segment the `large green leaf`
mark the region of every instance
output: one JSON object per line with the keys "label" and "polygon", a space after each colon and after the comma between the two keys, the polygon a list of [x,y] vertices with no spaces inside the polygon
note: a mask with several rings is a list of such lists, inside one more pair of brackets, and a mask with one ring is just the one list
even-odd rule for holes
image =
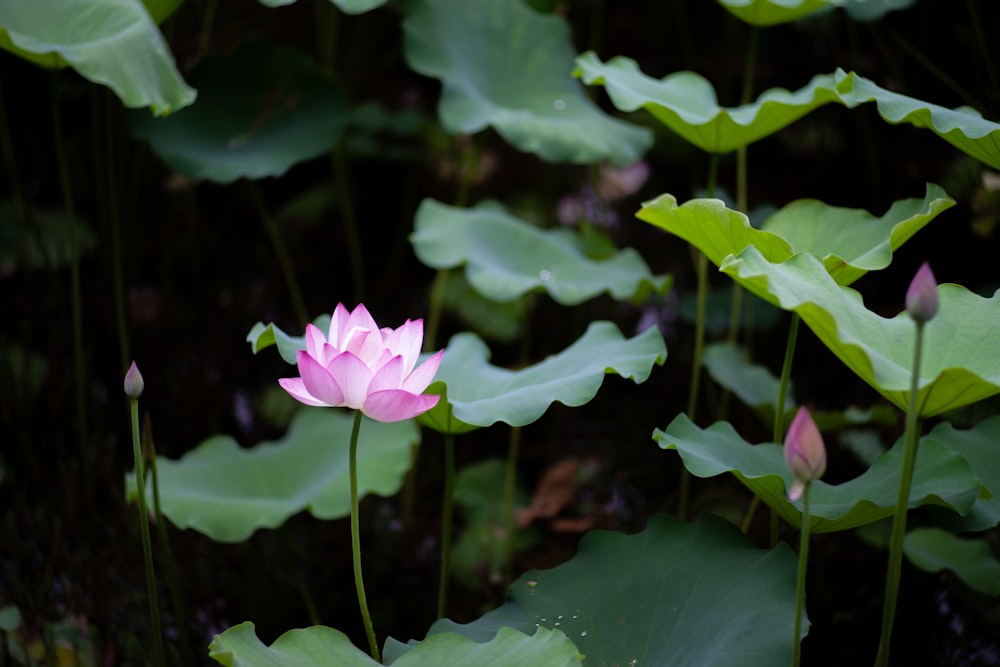
{"label": "large green leaf", "polygon": [[345,98],[340,89],[324,76],[302,52],[265,43],[245,43],[234,52],[202,63],[190,78],[203,91],[196,104],[167,118],[156,119],[144,114],[133,114],[130,120],[133,133],[140,138],[148,139],[154,150],[172,169],[191,178],[205,178],[223,184],[243,177],[253,179],[284,174],[293,165],[325,153],[339,141],[348,116]]}
{"label": "large green leaf", "polygon": [[[213,436],[178,460],[157,458],[161,507],[164,514],[179,528],[192,528],[220,542],[237,542],[247,539],[256,529],[278,527],[289,517],[305,509],[319,519],[334,519],[350,515],[348,455],[354,414],[326,408],[304,408],[296,414],[285,437],[277,441],[262,443],[250,449],[243,449],[229,436]],[[361,494],[371,493],[387,496],[397,492],[410,465],[411,447],[419,441],[419,433],[413,421],[382,423],[365,419],[360,430],[358,449],[358,487]],[[135,496],[135,478],[130,474],[127,480],[128,496]]]}
{"label": "large green leaf", "polygon": [[[561,631],[539,628],[530,636],[511,628],[503,628],[489,643],[476,643],[455,633],[442,633],[429,638],[392,663],[397,667],[519,667],[526,665],[541,667],[572,667],[581,665],[581,657],[574,645]],[[340,667],[374,667],[381,664],[353,645],[343,632],[327,627],[318,626],[286,632],[270,646],[264,645],[256,635],[253,623],[243,622],[216,636],[210,646],[209,656],[227,667],[309,667],[325,665]]]}
{"label": "large green leaf", "polygon": [[[723,7],[746,23],[757,26],[770,26],[793,21],[830,7],[843,5],[847,0],[717,0]],[[867,4],[877,4],[871,1]],[[885,0],[878,0],[879,4]]]}
{"label": "large green leaf", "polygon": [[651,292],[665,293],[670,287],[670,276],[653,276],[642,257],[633,248],[624,249],[607,258],[592,259],[583,252],[581,239],[576,231],[564,228],[544,230],[517,219],[497,203],[485,202],[469,209],[450,206],[428,199],[423,201],[416,214],[415,230],[411,238],[415,253],[426,265],[439,269],[465,266],[466,277],[475,290],[488,299],[501,302],[512,301],[529,292],[544,291],[562,305],[577,305],[606,291],[619,300],[630,299],[641,300]]}
{"label": "large green leaf", "polygon": [[953,572],[970,587],[987,595],[994,596],[1000,595],[1000,565],[989,543],[983,539],[978,538],[968,539],[959,537],[950,532],[935,528],[920,528],[907,533],[904,540],[904,552],[909,560],[920,569],[934,573],[947,569]]}
{"label": "large green leaf", "polygon": [[884,89],[873,82],[852,72],[848,74],[839,69],[836,73],[838,91],[845,105],[851,107],[867,102],[874,101],[882,118],[892,124],[906,123],[931,130],[967,154],[996,169],[1000,169],[1000,124],[983,119],[980,113],[968,107],[949,109]]}
{"label": "large green leaf", "polygon": [[968,462],[973,472],[979,477],[986,491],[980,495],[972,509],[966,516],[958,517],[950,514],[938,517],[939,521],[950,529],[962,532],[985,530],[1000,525],[1000,458],[997,454],[997,448],[1000,441],[1000,415],[978,423],[973,428],[961,430],[947,423],[941,423],[934,427],[924,438],[947,445],[962,455]]}
{"label": "large green leaf", "polygon": [[539,626],[563,630],[586,657],[586,665],[633,665],[722,667],[737,664],[743,667],[770,667],[786,663],[790,659],[795,592],[795,558],[785,546],[769,551],[757,549],[732,525],[709,515],[692,524],[661,515],[651,517],[646,530],[633,535],[593,530],[582,539],[577,556],[552,570],[528,571],[509,588],[507,604],[464,626],[444,619],[432,626],[430,638],[437,632],[458,632],[477,641],[487,641],[506,625],[527,632]]}
{"label": "large green leaf", "polygon": [[808,85],[794,92],[776,88],[765,91],[752,103],[732,108],[720,107],[713,85],[702,76],[690,71],[675,72],[659,80],[643,75],[634,59],[618,56],[603,64],[595,53],[588,52],[578,56],[575,74],[591,85],[603,85],[617,109],[630,112],[643,107],[670,129],[691,143],[708,152],[726,153],[770,135],[790,124],[819,106],[840,101],[836,88],[836,78],[831,74],[815,76]]}
{"label": "large green leaf", "polygon": [[499,421],[516,427],[534,422],[556,401],[572,407],[586,404],[597,394],[606,373],[614,373],[640,384],[648,378],[654,364],[662,365],[668,355],[662,337],[655,327],[627,340],[613,323],[600,321],[591,323],[584,335],[563,351],[529,367],[516,371],[488,364],[489,350],[479,337],[470,333],[462,333],[453,337],[446,348],[435,381],[429,389],[432,393],[446,387],[447,392],[435,408],[417,418],[421,423],[444,432],[464,432],[470,425],[486,427]]}
{"label": "large green leaf", "polygon": [[[755,247],[751,246],[723,262],[721,269],[751,292],[787,310],[797,312],[823,343],[855,373],[901,409],[908,409],[916,326],[904,311],[893,318],[885,318],[865,308],[861,295],[852,289],[838,285],[815,256],[802,252],[781,263],[768,262]],[[935,318],[926,324],[918,390],[917,410],[925,417],[961,407],[1000,392],[1000,293],[984,298],[957,285],[944,284],[939,287],[940,308]]]}
{"label": "large green leaf", "polygon": [[88,80],[109,86],[127,107],[149,107],[155,114],[166,114],[191,104],[197,93],[186,84],[177,69],[169,49],[149,12],[143,4],[134,0],[31,0],[0,3],[0,46],[28,54],[34,62],[52,67],[67,63]]}
{"label": "large green leaf", "polygon": [[405,58],[414,71],[443,80],[443,91],[439,109],[442,125],[451,133],[476,133],[491,125],[504,139],[519,149],[556,162],[590,163],[606,160],[622,164],[636,161],[652,144],[652,132],[607,116],[585,95],[582,87],[570,75],[575,54],[566,21],[561,17],[538,13],[519,0],[413,0],[405,24]]}
{"label": "large green leaf", "polygon": [[[349,14],[358,14],[366,12],[381,6],[385,4],[387,0],[329,0],[343,12]],[[297,0],[258,0],[263,4],[267,6],[274,7],[286,6],[294,3]]]}
{"label": "large green leaf", "polygon": [[771,262],[781,262],[797,252],[809,252],[821,258],[828,272],[841,284],[850,284],[869,271],[883,269],[891,263],[893,252],[939,214],[955,204],[938,185],[927,184],[924,199],[911,198],[895,202],[885,214],[877,218],[864,210],[836,207],[811,199],[794,201],[769,217],[759,230],[752,227],[746,215],[727,208],[721,201],[713,199],[694,199],[679,206],[673,195],[665,194],[643,204],[636,217],[682,238],[696,247],[713,263],[720,266],[727,257],[753,244]]}
{"label": "large green leaf", "polygon": [[[681,413],[665,430],[656,429],[653,437],[663,449],[677,449],[685,466],[693,475],[704,478],[731,473],[790,524],[797,527],[801,524],[801,501],[793,503],[786,498],[793,479],[785,463],[781,445],[770,443],[753,445],[742,439],[729,423],[720,422],[702,430]],[[811,531],[816,533],[842,531],[892,516],[897,500],[903,445],[901,438],[890,450],[879,457],[871,467],[855,479],[834,486],[818,479],[812,483],[810,494]],[[942,506],[962,514],[968,512],[979,494],[980,482],[964,458],[952,449],[933,440],[923,439],[920,443],[908,506],[913,507],[928,504]]]}

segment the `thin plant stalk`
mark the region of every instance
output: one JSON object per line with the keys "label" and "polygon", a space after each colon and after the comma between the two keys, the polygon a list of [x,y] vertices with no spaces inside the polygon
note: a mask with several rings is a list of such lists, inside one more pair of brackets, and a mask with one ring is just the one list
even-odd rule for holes
{"label": "thin plant stalk", "polygon": [[348,179],[349,167],[346,151],[342,142],[333,151],[334,188],[337,202],[346,237],[355,300],[358,304],[364,301],[366,290],[362,243],[358,224],[354,209],[352,191]]}
{"label": "thin plant stalk", "polygon": [[791,663],[792,667],[799,667],[801,650],[801,624],[805,601],[806,572],[807,567],[810,533],[810,494],[811,484],[806,482],[802,497],[802,508],[796,591],[796,603],[793,628],[793,651]]}
{"label": "thin plant stalk", "polygon": [[440,575],[437,612],[437,618],[444,618],[446,614],[451,566],[451,551],[453,520],[453,509],[455,478],[455,450],[453,434],[444,434],[444,460],[445,478],[442,517],[441,552]]}
{"label": "thin plant stalk", "polygon": [[354,419],[350,442],[349,467],[351,506],[351,531],[353,564],[355,584],[361,613],[369,645],[370,653],[374,660],[380,661],[379,650],[367,603],[363,580],[360,547],[359,504],[357,470],[357,452],[358,438],[363,414],[357,409]]}
{"label": "thin plant stalk", "polygon": [[[692,363],[692,369],[689,386],[687,415],[694,423],[699,391],[702,359],[704,348],[707,294],[708,290],[708,260],[704,254],[696,250],[697,256],[695,260],[697,281],[695,342]],[[686,467],[682,467],[679,490],[678,517],[683,520],[687,515],[690,490],[690,474]],[[706,187],[706,195],[710,197],[714,196],[718,165],[718,155],[714,152],[710,156],[708,181]]]}
{"label": "thin plant stalk", "polygon": [[122,369],[127,369],[130,351],[125,303],[124,272],[123,274],[119,189],[115,171],[115,154],[114,133],[116,126],[113,116],[116,108],[109,94],[103,93],[103,114],[104,123],[103,134],[105,142],[103,149],[104,159],[107,163],[104,171],[107,202],[107,214],[110,220],[112,249],[112,271],[116,320]]}
{"label": "thin plant stalk", "polygon": [[247,187],[253,204],[264,228],[269,238],[285,280],[288,291],[297,317],[303,326],[309,321],[307,311],[291,259],[276,222],[268,210],[265,203],[255,182],[247,179]]}
{"label": "thin plant stalk", "polygon": [[155,448],[152,438],[148,413],[143,423],[143,434],[142,439],[144,456],[144,460],[148,462],[148,468],[152,481],[154,508],[158,538],[167,568],[167,575],[170,588],[171,604],[173,608],[182,646],[187,650],[193,645],[190,638],[185,607],[183,602],[175,560],[173,555],[161,509]]}
{"label": "thin plant stalk", "polygon": [[898,597],[909,496],[917,454],[919,430],[918,415],[918,389],[922,351],[924,323],[916,320],[916,334],[910,390],[910,398],[906,421],[904,440],[904,453],[899,490],[894,514],[882,618],[882,631],[876,661],[876,667],[884,667],[888,666],[890,645]]}
{"label": "thin plant stalk", "polygon": [[516,529],[515,518],[516,471],[521,439],[521,427],[515,426],[510,429],[504,484],[504,505],[503,509],[504,525],[504,549],[505,553],[504,588],[508,589],[513,580],[514,533]]}
{"label": "thin plant stalk", "polygon": [[143,547],[151,619],[154,637],[154,649],[156,664],[160,667],[165,667],[165,656],[161,622],[159,610],[153,562],[143,470],[144,463],[141,451],[140,442],[138,408],[138,398],[129,398],[137,495],[141,535]]}

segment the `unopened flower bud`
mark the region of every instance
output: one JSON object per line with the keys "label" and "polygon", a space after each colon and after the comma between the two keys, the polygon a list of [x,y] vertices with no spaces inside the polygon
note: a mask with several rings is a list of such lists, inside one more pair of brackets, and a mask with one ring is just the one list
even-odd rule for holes
{"label": "unopened flower bud", "polygon": [[137,400],[142,394],[144,387],[144,380],[134,360],[124,378],[124,391],[127,397],[132,400]]}
{"label": "unopened flower bud", "polygon": [[802,495],[806,483],[818,479],[824,474],[826,467],[826,453],[823,439],[808,410],[804,407],[800,407],[787,433],[784,444],[785,461],[795,480],[789,492],[789,499],[795,501]]}
{"label": "unopened flower bud", "polygon": [[928,263],[924,262],[920,267],[914,277],[907,291],[905,304],[911,318],[916,322],[923,323],[932,319],[937,312],[939,304],[938,286]]}

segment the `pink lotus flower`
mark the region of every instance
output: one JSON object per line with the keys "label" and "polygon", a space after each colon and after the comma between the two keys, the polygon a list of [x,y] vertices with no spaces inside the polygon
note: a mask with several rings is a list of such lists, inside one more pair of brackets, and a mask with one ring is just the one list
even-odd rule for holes
{"label": "pink lotus flower", "polygon": [[784,454],[787,466],[794,476],[794,481],[789,493],[789,499],[795,501],[803,494],[806,483],[821,478],[826,468],[826,453],[823,439],[808,410],[804,407],[800,407],[787,433],[784,444]]}
{"label": "pink lotus flower", "polygon": [[307,405],[353,408],[377,421],[390,422],[405,420],[426,412],[438,403],[440,396],[421,394],[433,380],[443,354],[442,349],[415,369],[422,343],[423,333],[423,320],[407,321],[397,329],[379,328],[363,304],[350,313],[339,303],[333,314],[327,336],[315,325],[308,324],[305,335],[306,349],[297,352],[297,366],[301,377],[279,379],[279,384],[295,399]]}

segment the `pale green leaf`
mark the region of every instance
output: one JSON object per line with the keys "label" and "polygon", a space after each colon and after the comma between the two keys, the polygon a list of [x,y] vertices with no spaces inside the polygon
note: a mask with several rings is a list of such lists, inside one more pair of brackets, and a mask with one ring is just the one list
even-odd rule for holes
{"label": "pale green leaf", "polygon": [[644,108],[676,134],[705,151],[716,153],[729,152],[775,133],[818,107],[833,102],[840,102],[836,87],[837,80],[833,74],[815,76],[805,87],[793,92],[778,87],[765,91],[753,103],[731,108],[719,106],[713,85],[701,75],[688,71],[676,72],[658,80],[644,75],[634,60],[619,56],[604,63],[591,51],[578,56],[576,73],[586,84],[604,86],[613,104],[620,110],[629,112]]}
{"label": "pale green leaf", "polygon": [[[347,14],[358,14],[366,12],[381,6],[385,4],[387,0],[328,0],[333,4],[341,11]],[[293,4],[296,0],[258,0],[264,5],[272,7],[276,7],[285,6]]]}
{"label": "pale green leaf", "polygon": [[[780,263],[768,262],[755,247],[751,246],[723,262],[721,269],[748,290],[784,309],[796,312],[824,344],[849,368],[902,410],[908,410],[916,326],[905,312],[889,319],[867,310],[859,293],[834,281],[818,258],[807,253],[800,253]],[[1000,392],[1000,296],[985,298],[954,284],[942,284],[939,289],[940,308],[935,318],[925,325],[922,360],[918,382],[917,410],[925,417],[956,409]]]}
{"label": "pale green leaf", "polygon": [[419,73],[443,80],[443,93],[438,111],[443,125],[451,133],[476,133],[490,126],[515,147],[549,161],[587,164],[607,160],[624,165],[638,160],[653,142],[651,132],[608,116],[586,96],[582,87],[570,77],[575,53],[566,21],[562,17],[538,13],[519,0],[413,0],[405,23],[405,56],[409,65]]}
{"label": "pale green leaf", "polygon": [[[281,358],[288,364],[297,364],[296,351],[306,349],[304,334],[299,336],[290,336],[273,323],[264,324],[260,322],[256,322],[248,333],[246,340],[250,344],[254,355],[273,345],[277,346]],[[325,314],[317,317],[312,323],[325,333],[328,331],[332,315]]]}
{"label": "pale green leaf", "polygon": [[64,60],[86,79],[110,87],[127,107],[148,107],[156,114],[170,113],[191,104],[197,93],[186,84],[175,66],[173,57],[156,24],[143,4],[134,0],[32,0],[0,3],[0,46],[11,45],[35,57],[31,58],[35,63],[59,66]]}
{"label": "pale green leaf", "polygon": [[721,201],[713,199],[694,199],[679,206],[673,195],[665,194],[643,204],[636,217],[678,236],[698,248],[714,264],[721,265],[727,257],[753,244],[771,262],[781,262],[797,252],[808,252],[821,258],[828,272],[841,284],[850,284],[869,271],[884,269],[891,263],[893,252],[938,215],[956,204],[938,185],[928,184],[923,199],[911,198],[895,202],[886,213],[877,218],[866,211],[832,206],[816,200],[800,200],[792,202],[767,218],[760,230],[753,228],[745,214],[726,208]]}
{"label": "pale green leaf", "polygon": [[[831,7],[843,5],[846,0],[717,0],[723,7],[746,23],[757,26],[770,26],[790,22]],[[868,4],[876,4],[875,1]]]}
{"label": "pale green leaf", "polygon": [[429,199],[423,201],[416,214],[415,229],[411,241],[418,258],[427,265],[439,269],[464,267],[468,282],[482,295],[497,302],[509,302],[529,292],[545,291],[560,304],[576,305],[607,291],[616,299],[641,300],[652,292],[665,293],[670,287],[670,276],[654,276],[643,259],[634,249],[628,248],[602,259],[592,259],[583,252],[581,237],[573,230],[563,228],[547,230],[536,227],[514,217],[498,204],[486,202],[469,209],[449,206]]}
{"label": "pale green leaf", "polygon": [[[319,519],[334,519],[349,516],[350,498],[348,459],[353,413],[330,408],[304,408],[294,417],[287,434],[277,441],[261,443],[253,448],[241,448],[232,437],[222,435],[211,437],[176,461],[157,457],[161,508],[164,515],[180,528],[192,528],[220,542],[237,542],[245,540],[257,529],[278,527],[291,516],[305,509]],[[419,433],[413,421],[383,423],[364,419],[360,429],[358,448],[358,494],[392,495],[398,491],[410,464],[412,446],[419,442]],[[135,496],[135,478],[131,473],[127,479],[128,496]],[[147,493],[152,494],[151,485],[147,483]]]}
{"label": "pale green leaf", "polygon": [[[791,503],[786,496],[794,480],[787,468],[781,445],[770,443],[753,445],[746,441],[727,422],[719,422],[703,430],[681,413],[665,430],[656,429],[653,436],[662,449],[677,449],[686,468],[695,476],[705,478],[731,473],[786,521],[797,527],[801,524],[801,500]],[[820,480],[810,483],[810,530],[815,533],[842,531],[892,516],[897,502],[903,445],[901,439],[860,476],[838,485],[832,485]],[[968,512],[978,496],[980,483],[963,457],[948,447],[932,440],[925,439],[920,442],[908,505],[912,508],[927,504],[942,506],[962,514]]]}

